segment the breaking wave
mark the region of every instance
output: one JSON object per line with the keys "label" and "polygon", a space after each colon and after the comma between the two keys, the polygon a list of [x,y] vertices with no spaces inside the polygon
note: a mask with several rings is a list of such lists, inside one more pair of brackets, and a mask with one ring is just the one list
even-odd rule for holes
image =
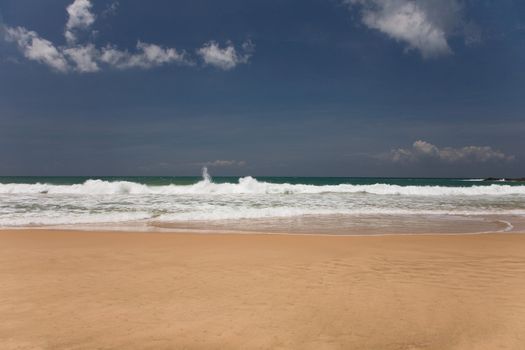
{"label": "breaking wave", "polygon": [[350,184],[328,185],[312,185],[283,183],[282,184],[259,181],[249,176],[240,178],[237,183],[213,183],[210,178],[206,178],[199,182],[192,185],[178,185],[150,186],[136,182],[118,181],[88,180],[81,184],[65,185],[57,185],[40,183],[34,184],[0,184],[0,194],[59,194],[82,195],[110,195],[119,194],[142,195],[146,194],[165,195],[177,195],[181,194],[194,195],[235,194],[310,194],[333,193],[364,193],[380,195],[427,196],[490,196],[525,195],[525,186],[500,185],[496,184],[477,186],[454,187],[440,186],[404,186],[388,184],[354,185]]}
{"label": "breaking wave", "polygon": [[[224,183],[215,182],[204,168],[202,181],[187,185],[175,184],[155,185],[129,181],[109,181],[98,179],[89,179],[82,183],[64,185],[45,183],[0,183],[0,227],[94,224],[122,224],[159,225],[188,222],[213,222],[250,220],[250,225],[272,225],[286,222],[283,227],[290,230],[307,229],[318,220],[318,228],[336,230],[343,226],[350,226],[365,223],[377,228],[377,218],[387,220],[380,225],[388,228],[393,220],[419,220],[424,224],[428,218],[463,216],[481,223],[497,216],[500,221],[505,217],[525,216],[525,185],[493,184],[435,185],[431,182],[424,185],[405,185],[386,183],[364,184],[305,184],[277,183],[262,181],[249,176],[240,178],[236,182]],[[304,224],[301,217],[307,218]]]}

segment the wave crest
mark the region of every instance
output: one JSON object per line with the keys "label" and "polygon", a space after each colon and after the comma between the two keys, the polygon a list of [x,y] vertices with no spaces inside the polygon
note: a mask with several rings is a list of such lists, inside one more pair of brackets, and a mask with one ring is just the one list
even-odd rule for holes
{"label": "wave crest", "polygon": [[240,178],[237,183],[215,183],[206,178],[199,182],[191,185],[178,185],[150,186],[140,183],[125,181],[107,181],[96,179],[90,179],[81,184],[68,185],[36,184],[0,184],[0,194],[58,194],[81,195],[145,195],[149,194],[160,195],[185,195],[244,194],[311,194],[336,193],[416,196],[488,196],[525,195],[525,186],[517,186],[493,184],[489,185],[457,187],[435,186],[404,186],[380,183],[369,185],[353,185],[349,184],[329,185],[316,185],[294,184],[285,183],[281,184],[259,181],[249,176]]}

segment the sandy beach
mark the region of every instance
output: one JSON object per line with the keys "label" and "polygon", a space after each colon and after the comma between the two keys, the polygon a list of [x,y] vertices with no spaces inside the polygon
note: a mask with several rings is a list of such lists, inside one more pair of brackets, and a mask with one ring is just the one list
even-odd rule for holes
{"label": "sandy beach", "polygon": [[41,230],[0,230],[0,349],[352,349],[525,349],[525,234],[500,234],[463,236],[411,236],[343,237],[277,235],[211,235],[148,233],[51,231]]}

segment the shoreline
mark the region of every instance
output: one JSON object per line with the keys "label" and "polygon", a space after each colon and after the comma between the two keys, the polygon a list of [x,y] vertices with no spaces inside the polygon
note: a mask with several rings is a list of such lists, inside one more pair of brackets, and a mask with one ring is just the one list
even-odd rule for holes
{"label": "shoreline", "polygon": [[525,295],[525,235],[517,233],[438,235],[343,236],[251,234],[209,234],[146,232],[109,232],[41,230],[0,230],[0,307],[3,317],[0,321],[0,343],[4,349],[100,349],[216,348],[245,349],[267,348],[340,349],[525,349]]}
{"label": "shoreline", "polygon": [[155,235],[212,236],[255,236],[312,237],[333,237],[350,238],[397,237],[442,237],[472,236],[515,235],[525,235],[524,231],[495,231],[464,233],[386,233],[364,234],[335,234],[313,233],[297,233],[275,232],[246,231],[208,230],[189,230],[183,229],[175,231],[171,230],[162,231],[156,230],[146,230],[142,231],[134,230],[112,229],[102,229],[98,230],[88,229],[52,228],[0,228],[0,235],[4,232],[10,233],[19,231],[26,232],[47,232],[51,231],[64,233],[83,234],[89,233],[90,234],[96,233],[109,234],[134,234]]}
{"label": "shoreline", "polygon": [[512,222],[507,218],[492,218],[489,222],[505,225],[505,227],[498,230],[479,231],[469,232],[460,232],[453,229],[448,232],[434,232],[430,231],[418,232],[414,231],[406,232],[390,232],[384,229],[380,230],[377,228],[366,228],[367,233],[357,233],[365,230],[353,228],[355,229],[333,233],[320,233],[315,230],[307,231],[299,231],[271,230],[272,231],[214,228],[189,228],[185,226],[178,227],[174,226],[152,225],[145,222],[141,226],[136,223],[109,224],[79,224],[36,226],[22,226],[0,227],[0,232],[19,231],[45,231],[80,232],[96,232],[145,233],[182,234],[209,235],[261,235],[294,236],[335,237],[370,237],[393,236],[446,236],[508,234],[525,234],[525,219],[521,216]]}

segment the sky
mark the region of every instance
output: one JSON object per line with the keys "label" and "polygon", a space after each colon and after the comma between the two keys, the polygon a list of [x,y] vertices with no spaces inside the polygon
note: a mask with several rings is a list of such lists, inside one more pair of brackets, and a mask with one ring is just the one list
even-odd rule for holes
{"label": "sky", "polygon": [[224,0],[148,0],[0,0],[0,175],[198,175],[204,165],[215,175],[457,177],[525,177],[525,2],[517,0]]}

